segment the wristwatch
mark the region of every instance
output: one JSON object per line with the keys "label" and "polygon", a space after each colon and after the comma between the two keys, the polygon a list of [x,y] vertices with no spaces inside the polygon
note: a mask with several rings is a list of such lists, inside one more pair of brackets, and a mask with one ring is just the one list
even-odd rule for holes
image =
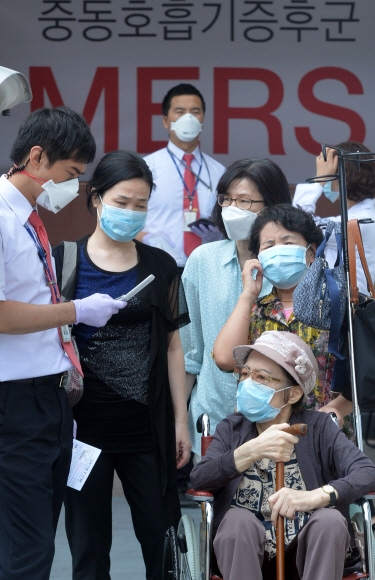
{"label": "wristwatch", "polygon": [[330,502],[329,506],[331,507],[335,507],[337,502],[337,493],[334,487],[330,485],[323,485],[321,489],[330,496]]}

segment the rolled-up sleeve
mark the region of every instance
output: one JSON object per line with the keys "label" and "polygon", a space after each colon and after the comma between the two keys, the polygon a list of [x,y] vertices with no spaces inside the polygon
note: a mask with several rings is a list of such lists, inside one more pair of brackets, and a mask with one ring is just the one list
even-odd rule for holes
{"label": "rolled-up sleeve", "polygon": [[180,330],[181,340],[185,358],[185,366],[186,372],[196,375],[200,373],[203,361],[204,345],[204,341],[202,327],[199,290],[197,284],[198,278],[198,274],[195,270],[194,261],[191,257],[187,263],[182,277],[182,281],[191,322],[186,326]]}
{"label": "rolled-up sleeve", "polygon": [[300,207],[304,210],[311,213],[315,214],[316,208],[316,204],[318,200],[322,194],[323,190],[322,186],[318,183],[312,183],[310,184],[305,183],[297,185],[293,199],[293,206]]}

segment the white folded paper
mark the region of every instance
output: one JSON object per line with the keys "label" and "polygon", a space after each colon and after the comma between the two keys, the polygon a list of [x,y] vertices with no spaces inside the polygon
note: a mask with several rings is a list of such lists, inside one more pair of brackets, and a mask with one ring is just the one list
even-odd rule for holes
{"label": "white folded paper", "polygon": [[73,442],[73,451],[69,475],[67,485],[72,488],[77,490],[81,490],[91,471],[101,452],[101,450],[97,448],[74,439]]}

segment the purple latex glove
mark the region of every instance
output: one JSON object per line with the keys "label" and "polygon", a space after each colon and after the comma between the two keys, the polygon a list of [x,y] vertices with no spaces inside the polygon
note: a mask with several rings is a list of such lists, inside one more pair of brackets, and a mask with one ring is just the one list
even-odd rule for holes
{"label": "purple latex glove", "polygon": [[127,302],[122,300],[116,300],[106,294],[96,293],[83,299],[77,299],[72,301],[74,304],[76,311],[76,324],[83,323],[90,326],[101,327],[105,325],[112,315],[116,313],[127,305]]}
{"label": "purple latex glove", "polygon": [[223,236],[216,225],[207,225],[201,224],[197,226],[191,226],[191,231],[202,239],[202,244],[217,241],[223,240]]}

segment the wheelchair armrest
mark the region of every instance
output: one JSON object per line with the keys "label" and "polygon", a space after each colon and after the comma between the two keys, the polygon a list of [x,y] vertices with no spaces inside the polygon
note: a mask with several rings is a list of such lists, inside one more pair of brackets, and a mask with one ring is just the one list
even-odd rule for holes
{"label": "wheelchair armrest", "polygon": [[197,491],[193,489],[189,489],[185,494],[185,496],[192,500],[199,502],[206,502],[204,501],[210,502],[210,503],[214,501],[214,498],[212,493],[205,491]]}

